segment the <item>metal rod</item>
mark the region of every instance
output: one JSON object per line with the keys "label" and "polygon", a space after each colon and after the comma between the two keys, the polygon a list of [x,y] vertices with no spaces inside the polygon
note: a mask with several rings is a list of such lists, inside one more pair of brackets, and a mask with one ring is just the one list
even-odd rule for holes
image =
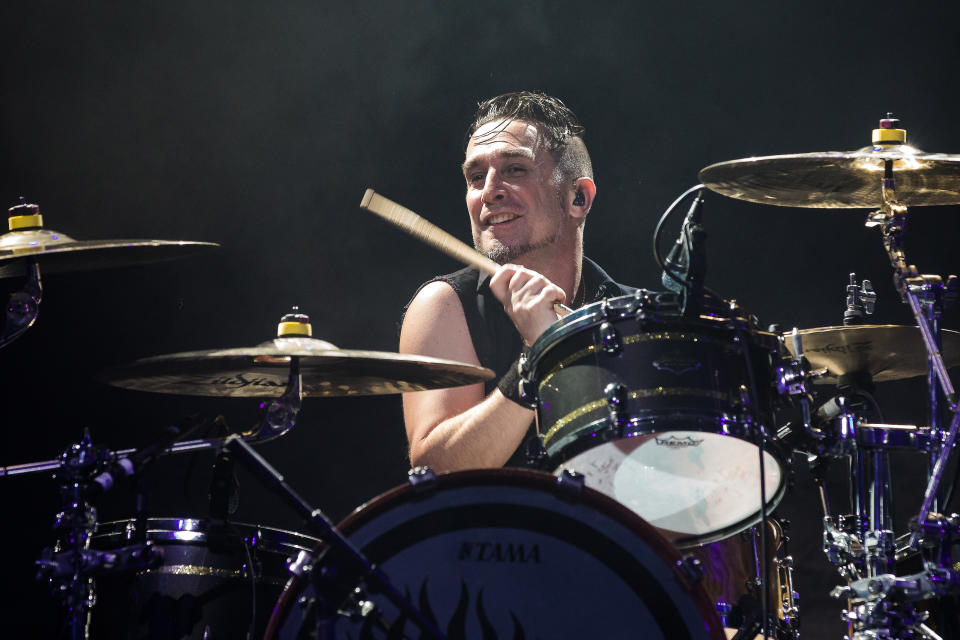
{"label": "metal rod", "polygon": [[[925,494],[923,503],[917,519],[918,523],[922,525],[926,520],[932,509],[932,505],[954,444],[960,424],[960,412],[955,412],[947,439],[944,443],[939,456],[934,466]],[[910,546],[915,548],[919,539],[920,527],[911,534]]]}

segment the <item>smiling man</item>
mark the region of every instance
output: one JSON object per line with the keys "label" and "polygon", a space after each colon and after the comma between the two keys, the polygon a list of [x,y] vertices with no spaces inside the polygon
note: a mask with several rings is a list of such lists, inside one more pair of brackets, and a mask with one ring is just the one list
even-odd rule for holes
{"label": "smiling man", "polygon": [[481,103],[469,131],[462,173],[466,184],[466,201],[475,247],[503,266],[490,278],[470,268],[435,278],[420,287],[406,310],[400,336],[400,352],[446,358],[492,368],[500,379],[490,383],[403,394],[404,415],[412,465],[430,465],[436,472],[524,464],[524,443],[531,434],[534,411],[518,400],[516,365],[522,349],[531,346],[540,334],[557,319],[553,304],[559,302],[575,308],[602,298],[626,294],[633,290],[615,283],[595,263],[583,257],[583,229],[597,191],[581,125],[574,114],[559,100],[539,93],[519,92],[499,96]]}

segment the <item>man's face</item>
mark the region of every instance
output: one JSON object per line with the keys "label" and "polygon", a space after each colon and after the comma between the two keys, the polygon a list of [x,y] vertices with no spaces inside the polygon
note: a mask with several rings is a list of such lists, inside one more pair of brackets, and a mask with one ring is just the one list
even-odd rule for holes
{"label": "man's face", "polygon": [[536,126],[527,122],[498,120],[482,125],[469,140],[463,171],[467,186],[466,197],[475,247],[490,258],[500,263],[512,261],[530,252],[545,249],[556,243],[567,225],[564,192],[555,174],[555,162]]}

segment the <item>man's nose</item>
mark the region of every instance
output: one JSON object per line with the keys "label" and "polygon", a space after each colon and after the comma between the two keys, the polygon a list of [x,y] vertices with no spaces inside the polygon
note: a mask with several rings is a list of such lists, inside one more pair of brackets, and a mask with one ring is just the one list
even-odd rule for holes
{"label": "man's nose", "polygon": [[501,200],[505,197],[505,189],[502,181],[497,171],[491,169],[487,174],[482,193],[482,200],[486,203],[492,203]]}

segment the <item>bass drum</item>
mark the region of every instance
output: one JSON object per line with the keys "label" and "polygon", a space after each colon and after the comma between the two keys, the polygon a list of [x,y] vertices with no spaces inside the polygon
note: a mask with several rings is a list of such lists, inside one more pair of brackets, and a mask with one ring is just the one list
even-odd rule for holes
{"label": "bass drum", "polygon": [[[524,368],[524,394],[536,401],[537,425],[547,455],[546,466],[558,473],[566,469],[586,475],[587,485],[624,503],[682,549],[713,542],[748,528],[761,519],[760,448],[750,440],[757,420],[772,431],[775,394],[773,370],[778,363],[779,342],[776,335],[750,329],[746,319],[703,316],[688,318],[664,309],[651,292],[608,299],[580,308],[546,330],[533,346]],[[786,490],[786,453],[777,441],[769,441],[764,453],[765,505],[771,512]]]}
{"label": "bass drum", "polygon": [[[723,628],[704,591],[683,579],[678,552],[650,526],[621,505],[575,481],[535,471],[508,469],[454,472],[393,489],[357,510],[338,526],[448,638],[567,638],[717,640],[724,638]],[[332,638],[423,637],[384,597],[367,594],[377,606],[371,616],[338,619]],[[297,575],[288,584],[275,609],[265,637],[288,639],[308,636],[302,609],[315,595],[313,586]],[[311,573],[324,573],[322,562]]]}
{"label": "bass drum", "polygon": [[[206,520],[182,518],[147,519],[145,538],[163,551],[163,562],[159,567],[130,574],[100,576],[96,578],[97,602],[92,611],[92,637],[137,640],[226,640],[261,637],[273,604],[281,592],[287,576],[286,559],[317,545],[317,539],[291,532],[249,524],[223,523],[217,526]],[[96,549],[110,549],[138,543],[135,519],[101,524],[90,545]]]}

